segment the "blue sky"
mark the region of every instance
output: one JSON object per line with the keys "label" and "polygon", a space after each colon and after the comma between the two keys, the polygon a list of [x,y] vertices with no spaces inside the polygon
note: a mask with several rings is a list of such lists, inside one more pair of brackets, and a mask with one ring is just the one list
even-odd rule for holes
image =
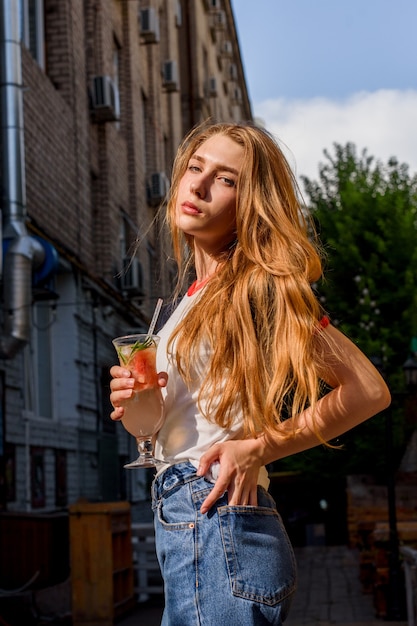
{"label": "blue sky", "polygon": [[393,155],[409,165],[412,173],[417,171],[417,0],[256,0],[232,0],[246,78],[254,115],[262,119],[267,127],[287,148],[290,161],[297,173],[317,179],[319,162],[324,162],[323,149],[331,150],[334,142],[344,144],[351,140],[359,151],[366,148],[369,154],[384,162]]}

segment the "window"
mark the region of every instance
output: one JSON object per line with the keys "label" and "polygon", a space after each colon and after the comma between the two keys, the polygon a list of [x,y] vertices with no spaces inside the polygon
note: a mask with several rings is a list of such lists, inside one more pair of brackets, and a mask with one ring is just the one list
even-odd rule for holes
{"label": "window", "polygon": [[67,506],[67,454],[66,450],[58,449],[55,452],[55,506]]}
{"label": "window", "polygon": [[54,309],[49,302],[40,302],[35,305],[34,310],[33,341],[33,348],[32,363],[34,378],[34,410],[38,416],[46,418],[53,418],[53,382],[52,373],[53,369],[52,364],[52,326],[55,319],[55,314]]}
{"label": "window", "polygon": [[113,47],[113,56],[112,60],[113,72],[113,77],[114,83],[119,91],[120,85],[120,67],[121,63],[120,59],[121,55],[121,48],[117,41],[114,38]]}
{"label": "window", "polygon": [[[146,166],[147,174],[148,174],[154,169],[155,153],[155,142],[154,121],[152,113],[152,107],[148,98],[142,93],[143,118],[142,119],[142,136],[144,139],[142,154],[143,161]],[[146,189],[146,182],[145,187]]]}
{"label": "window", "polygon": [[45,68],[45,53],[44,30],[44,0],[19,0],[20,33],[21,39],[26,47],[29,49],[34,58],[43,69]]}
{"label": "window", "polygon": [[15,500],[15,476],[16,472],[15,453],[15,449],[14,445],[10,444],[5,441],[5,374],[2,370],[0,373],[0,510],[6,509],[6,502],[10,502]]}
{"label": "window", "polygon": [[122,213],[121,217],[119,234],[120,250],[120,258],[123,259],[127,256],[129,245],[129,225],[126,218]]}
{"label": "window", "polygon": [[16,500],[16,454],[15,445],[6,443],[5,447],[4,466],[5,496],[6,502],[12,502]]}
{"label": "window", "polygon": [[110,402],[109,393],[109,389],[111,377],[110,376],[109,369],[107,366],[102,368],[101,369],[100,385],[101,389],[101,404],[102,424],[102,428],[103,432],[114,434],[116,433],[116,422],[110,418],[110,413],[112,412],[113,408]]}
{"label": "window", "polygon": [[[113,53],[112,63],[113,69],[113,82],[115,87],[116,97],[116,101],[115,105],[116,113],[118,120],[120,116],[120,89],[121,83],[120,79],[121,57],[121,48],[117,41],[114,38]],[[115,126],[119,129],[121,124],[117,121]]]}
{"label": "window", "polygon": [[44,507],[46,503],[45,482],[44,450],[43,448],[37,447],[31,447],[31,503],[33,508],[39,508]]}
{"label": "window", "polygon": [[156,288],[157,283],[158,285],[157,267],[158,269],[157,257],[155,249],[148,241],[147,248],[148,256],[149,278],[149,284],[150,286],[148,294],[150,301],[151,305],[149,306],[153,307],[156,302],[157,297]]}

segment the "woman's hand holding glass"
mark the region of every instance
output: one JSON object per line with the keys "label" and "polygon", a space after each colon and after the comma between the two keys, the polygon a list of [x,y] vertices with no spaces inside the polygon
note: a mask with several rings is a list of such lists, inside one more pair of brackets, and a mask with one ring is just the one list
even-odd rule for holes
{"label": "woman's hand holding glass", "polygon": [[139,454],[136,460],[124,465],[126,469],[158,467],[165,463],[153,456],[153,447],[156,436],[163,423],[164,416],[163,401],[160,388],[166,385],[167,377],[165,373],[157,374],[154,369],[154,365],[149,360],[154,361],[154,354],[147,359],[144,350],[140,354],[133,372],[128,369],[130,362],[119,366],[113,366],[110,371],[113,378],[110,385],[111,390],[110,399],[114,409],[110,416],[114,420],[121,420],[126,430],[135,436]]}
{"label": "woman's hand holding glass", "polygon": [[[110,374],[112,377],[110,384],[111,395],[110,393],[110,401],[113,407],[113,410],[110,415],[111,419],[116,420],[116,421],[122,419],[124,414],[124,409],[123,404],[126,400],[131,398],[133,394],[133,390],[135,383],[135,379],[127,368],[117,365],[113,365],[110,370]],[[158,375],[158,385],[162,388],[166,386],[168,378],[167,372],[160,372]]]}

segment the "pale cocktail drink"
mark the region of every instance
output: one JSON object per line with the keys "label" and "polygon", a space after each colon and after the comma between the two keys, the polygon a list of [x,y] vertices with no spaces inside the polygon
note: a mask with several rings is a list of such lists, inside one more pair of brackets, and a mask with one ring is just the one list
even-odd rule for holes
{"label": "pale cocktail drink", "polygon": [[121,421],[126,430],[137,439],[140,456],[137,460],[124,467],[153,467],[158,464],[152,454],[152,438],[159,430],[163,421],[163,400],[156,370],[156,354],[159,337],[155,335],[142,334],[119,337],[113,340],[119,359],[120,365],[127,368],[135,380],[132,397],[123,401],[124,415]]}

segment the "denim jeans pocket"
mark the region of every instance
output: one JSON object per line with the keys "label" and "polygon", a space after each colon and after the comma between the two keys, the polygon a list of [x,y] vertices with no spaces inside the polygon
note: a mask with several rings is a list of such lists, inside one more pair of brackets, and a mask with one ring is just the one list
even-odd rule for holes
{"label": "denim jeans pocket", "polygon": [[293,550],[281,519],[275,508],[271,508],[260,506],[221,506],[218,510],[220,528],[231,587],[232,593],[237,596],[270,606],[274,606],[289,596],[295,591],[296,583],[296,568]]}
{"label": "denim jeans pocket", "polygon": [[[190,485],[197,480],[182,485],[175,489],[165,492],[163,497],[152,506],[162,527],[166,530],[187,530],[194,529],[196,521],[198,508],[198,496],[196,499]],[[203,493],[205,498],[211,491],[203,489],[198,493]]]}

